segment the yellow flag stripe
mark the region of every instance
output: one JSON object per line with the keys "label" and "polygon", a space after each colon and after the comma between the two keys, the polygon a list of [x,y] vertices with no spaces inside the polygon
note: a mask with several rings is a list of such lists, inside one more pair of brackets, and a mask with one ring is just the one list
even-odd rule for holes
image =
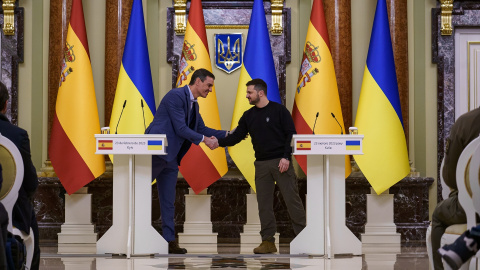
{"label": "yellow flag stripe", "polygon": [[355,122],[360,134],[364,134],[363,147],[364,155],[355,155],[354,157],[362,171],[378,195],[382,193],[407,175],[410,170],[405,136],[402,124],[399,119],[397,114],[388,99],[375,81],[367,67],[366,66],[363,79],[357,115]]}
{"label": "yellow flag stripe", "polygon": [[[254,169],[255,154],[250,136],[236,145],[228,148],[229,153],[232,159],[235,163],[254,191],[256,191],[255,182],[255,167]],[[246,98],[246,83],[252,79],[248,73],[244,66],[242,66],[238,85],[235,105],[232,118],[231,129],[235,128],[244,112],[252,107]]]}
{"label": "yellow flag stripe", "polygon": [[[76,60],[67,64],[72,68],[72,72],[61,85],[57,95],[56,112],[59,122],[70,140],[82,158],[95,176],[97,176],[104,172],[104,165],[103,156],[94,154],[96,150],[96,142],[93,134],[99,133],[100,129],[100,125],[98,119],[98,112],[95,94],[91,65],[89,57],[83,46],[74,46]],[[69,24],[67,39],[68,44],[82,44]],[[84,76],[75,76],[80,73]],[[86,121],[83,119],[91,119]]]}

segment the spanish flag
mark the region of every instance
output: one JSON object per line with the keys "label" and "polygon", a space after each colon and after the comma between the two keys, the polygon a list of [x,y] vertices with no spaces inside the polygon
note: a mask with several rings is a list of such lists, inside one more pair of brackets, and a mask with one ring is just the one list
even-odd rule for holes
{"label": "spanish flag", "polygon": [[82,187],[102,174],[105,170],[104,155],[95,155],[96,147],[96,141],[94,135],[100,133],[100,127],[88,44],[81,0],[73,0],[65,47],[63,52],[62,67],[51,133],[49,148],[50,159],[57,175],[68,194],[72,194]]}
{"label": "spanish flag", "polygon": [[[263,0],[255,0],[253,6],[243,60],[237,91],[236,100],[232,120],[231,129],[235,128],[238,124],[239,120],[245,111],[251,108],[251,106],[246,98],[246,83],[251,80],[257,78],[263,79],[267,85],[267,96],[269,100],[274,101],[281,104],[281,102],[273,57],[263,4]],[[236,145],[228,148],[230,155],[238,168],[249,183],[253,190],[256,190],[255,185],[255,172],[254,163],[255,159],[253,147],[250,136]]]}
{"label": "spanish flag", "polygon": [[[202,68],[212,71],[204,20],[202,5],[200,0],[192,0],[190,8],[182,52],[177,82],[177,87],[186,86],[189,82],[194,70]],[[209,186],[224,175],[228,170],[225,151],[222,147],[211,151],[205,144],[195,145],[193,143],[189,150],[182,160],[179,170],[192,189],[197,194]],[[215,88],[213,86],[213,91],[209,94],[207,98],[199,98],[198,101],[200,112],[206,126],[220,131],[221,127]]]}
{"label": "spanish flag", "polygon": [[361,91],[355,124],[360,134],[364,134],[363,147],[364,155],[355,155],[354,157],[361,170],[378,195],[382,193],[406,176],[410,170],[399,96],[397,80],[386,5],[385,0],[378,0],[376,10]]}
{"label": "spanish flag", "polygon": [[112,133],[125,134],[144,134],[146,128],[151,122],[156,111],[149,57],[142,5],[142,0],[134,0],[132,8],[126,40],[117,85],[110,121],[110,129]]}
{"label": "spanish flag", "polygon": [[[331,54],[329,39],[323,7],[322,0],[314,0],[302,59],[298,81],[295,91],[295,97],[292,115],[298,135],[300,134],[340,134],[341,130],[336,121],[332,116],[332,112],[338,120],[344,132],[345,131],[333,60]],[[307,157],[304,155],[296,155],[295,158],[304,172],[307,173]],[[349,156],[345,156],[345,178],[351,173],[351,166]],[[318,113],[318,119],[315,118]],[[318,122],[315,126],[315,120]]]}

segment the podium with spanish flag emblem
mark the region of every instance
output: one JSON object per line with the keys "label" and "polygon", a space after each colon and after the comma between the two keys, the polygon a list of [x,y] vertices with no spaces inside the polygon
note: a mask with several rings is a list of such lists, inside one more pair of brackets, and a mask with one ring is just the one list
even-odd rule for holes
{"label": "podium with spanish flag emblem", "polygon": [[97,254],[126,254],[128,259],[132,255],[168,254],[168,244],[151,224],[151,207],[152,203],[151,196],[151,165],[151,155],[166,155],[167,138],[165,134],[96,134],[96,154],[106,154],[114,156],[113,173],[113,216],[112,225],[97,242]]}
{"label": "podium with spanish flag emblem", "polygon": [[326,255],[331,258],[332,254],[346,254],[361,255],[361,241],[346,227],[345,220],[345,155],[363,155],[362,148],[363,135],[293,135],[292,144],[294,155],[307,155],[307,184],[306,207],[307,226],[290,242],[290,254],[299,254]]}

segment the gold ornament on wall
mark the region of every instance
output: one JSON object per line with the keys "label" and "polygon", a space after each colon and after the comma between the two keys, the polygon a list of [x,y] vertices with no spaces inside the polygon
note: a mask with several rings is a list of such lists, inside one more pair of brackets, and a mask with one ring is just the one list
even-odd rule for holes
{"label": "gold ornament on wall", "polygon": [[452,35],[453,30],[452,29],[452,21],[453,1],[455,0],[441,0],[441,35]]}
{"label": "gold ornament on wall", "polygon": [[283,5],[283,0],[271,0],[272,19],[272,23],[271,28],[270,30],[273,35],[281,35],[283,32],[283,20],[282,16],[283,10],[284,3]]}
{"label": "gold ornament on wall", "polygon": [[187,0],[174,0],[174,8],[175,12],[174,19],[175,28],[174,28],[176,35],[184,35],[186,30],[187,21],[186,20],[186,4]]}
{"label": "gold ornament on wall", "polygon": [[3,4],[2,6],[4,13],[4,23],[3,30],[5,35],[14,35],[15,31],[15,25],[14,20],[15,22],[14,14],[15,4],[16,0],[3,0]]}

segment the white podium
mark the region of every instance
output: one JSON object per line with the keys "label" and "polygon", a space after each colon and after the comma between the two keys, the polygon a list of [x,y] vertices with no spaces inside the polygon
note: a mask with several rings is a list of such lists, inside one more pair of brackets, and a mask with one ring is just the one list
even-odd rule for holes
{"label": "white podium", "polygon": [[167,144],[166,135],[162,134],[134,134],[130,135],[122,134],[95,134],[97,150],[95,154],[108,154],[114,156],[113,179],[113,224],[97,242],[97,254],[125,254],[129,259],[131,255],[168,254],[168,244],[164,239],[151,225],[151,155],[166,155],[165,149]]}
{"label": "white podium", "polygon": [[363,155],[362,148],[363,135],[294,135],[292,139],[293,155],[308,155],[307,162],[307,182],[306,211],[307,227],[291,241],[290,246],[290,254],[302,254],[325,255],[329,258],[334,254],[346,254],[361,255],[361,241],[345,225],[345,155]]}

